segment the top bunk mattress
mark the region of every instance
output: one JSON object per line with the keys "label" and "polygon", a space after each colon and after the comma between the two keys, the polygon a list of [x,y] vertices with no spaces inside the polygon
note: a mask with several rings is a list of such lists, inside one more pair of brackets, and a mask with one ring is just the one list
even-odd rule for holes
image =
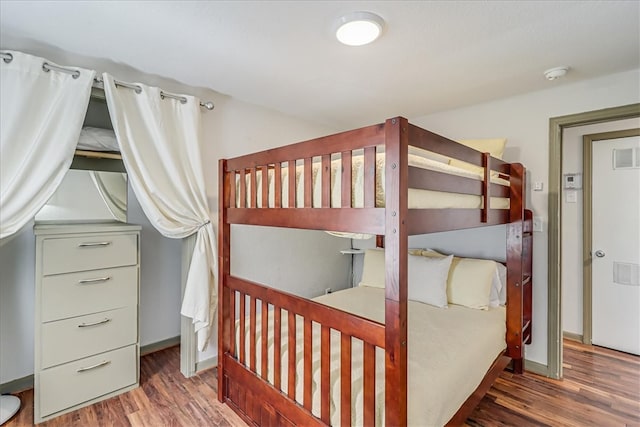
{"label": "top bunk mattress", "polygon": [[[483,207],[483,197],[474,195],[408,188],[408,209],[447,209],[456,208],[479,209]],[[482,181],[483,175],[474,171],[451,165],[438,160],[409,153],[409,166]],[[359,208],[364,207],[364,155],[352,156],[352,207]],[[376,164],[375,207],[385,207],[385,175],[384,171],[385,159],[384,153],[376,153]],[[331,161],[331,208],[341,208],[341,159]],[[322,168],[320,162],[314,162],[312,170],[313,208],[321,207],[322,177]],[[300,208],[304,207],[304,179],[303,166],[296,166],[296,207]],[[270,168],[268,175],[268,207],[275,207],[274,196],[275,192],[274,173]],[[288,194],[287,187],[289,171],[287,167],[283,167],[281,176],[282,182],[282,206],[288,206]],[[493,209],[509,209],[509,198],[491,197],[489,207]],[[262,194],[262,173],[256,173],[257,207],[263,207]],[[509,182],[498,177],[496,173],[492,172],[491,177],[491,183],[505,186],[509,186]],[[246,174],[246,206],[250,206],[250,176]],[[240,204],[240,178],[236,182],[236,207]]]}

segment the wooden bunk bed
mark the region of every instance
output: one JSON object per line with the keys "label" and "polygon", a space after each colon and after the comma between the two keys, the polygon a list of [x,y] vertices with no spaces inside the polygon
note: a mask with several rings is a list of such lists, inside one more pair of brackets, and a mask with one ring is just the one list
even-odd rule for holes
{"label": "wooden bunk bed", "polygon": [[[505,162],[408,123],[405,118],[391,118],[384,123],[239,157],[219,161],[219,248],[218,399],[230,405],[249,425],[328,425],[332,423],[332,407],[339,405],[339,425],[351,425],[353,419],[351,366],[355,339],[362,343],[363,381],[361,397],[364,425],[376,425],[376,349],[384,352],[384,423],[388,426],[407,425],[408,389],[408,257],[408,236],[507,223],[506,251],[507,257],[506,349],[494,362],[477,388],[449,421],[449,425],[461,424],[510,361],[516,374],[523,371],[524,344],[531,342],[531,284],[532,220],[530,211],[525,210],[525,170],[522,164]],[[374,234],[385,247],[384,324],[233,276],[230,269],[231,224],[240,224]],[[508,209],[495,209],[483,201],[480,208],[409,208],[409,188],[472,195],[488,201],[493,197],[508,198]],[[411,166],[409,159],[411,150],[424,150],[482,167],[482,179],[477,180]],[[363,201],[357,208],[354,199],[352,163],[357,156],[363,161]],[[337,351],[333,337],[338,333],[340,375],[338,397],[331,386],[331,352]],[[377,159],[384,152],[384,207],[376,201]],[[303,348],[303,361],[282,354],[281,347]],[[313,165],[319,165],[319,191],[314,192]],[[329,171],[339,161],[340,185]],[[319,393],[319,408],[312,412],[314,393]],[[506,186],[492,183],[494,175],[509,182]],[[311,371],[317,362],[319,374],[317,379]],[[274,341],[272,353],[266,348],[269,340]],[[314,347],[321,354],[310,357]],[[339,191],[338,204],[332,194]]]}

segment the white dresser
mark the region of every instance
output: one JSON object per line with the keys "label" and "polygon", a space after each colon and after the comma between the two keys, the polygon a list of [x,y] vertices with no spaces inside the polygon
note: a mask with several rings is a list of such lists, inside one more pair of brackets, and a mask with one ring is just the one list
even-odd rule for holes
{"label": "white dresser", "polygon": [[36,281],[34,396],[34,422],[38,423],[137,387],[139,379],[139,333],[138,316],[139,284],[139,248],[140,226],[125,224],[94,224],[36,225],[34,229],[36,237]]}

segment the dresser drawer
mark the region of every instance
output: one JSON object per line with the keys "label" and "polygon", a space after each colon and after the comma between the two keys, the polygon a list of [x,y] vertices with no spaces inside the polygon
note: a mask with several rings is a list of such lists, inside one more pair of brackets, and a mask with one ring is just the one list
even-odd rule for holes
{"label": "dresser drawer", "polygon": [[137,383],[138,374],[136,345],[126,347],[41,371],[39,375],[40,416],[45,417],[54,413]]}
{"label": "dresser drawer", "polygon": [[41,369],[57,365],[132,344],[137,343],[137,305],[114,310],[43,324],[41,332]]}
{"label": "dresser drawer", "polygon": [[57,275],[42,278],[41,295],[41,321],[46,322],[118,308],[138,303],[138,266],[132,266]]}
{"label": "dresser drawer", "polygon": [[42,275],[48,275],[113,267],[133,265],[137,264],[137,234],[105,234],[81,237],[65,238],[49,238],[44,240],[42,246]]}

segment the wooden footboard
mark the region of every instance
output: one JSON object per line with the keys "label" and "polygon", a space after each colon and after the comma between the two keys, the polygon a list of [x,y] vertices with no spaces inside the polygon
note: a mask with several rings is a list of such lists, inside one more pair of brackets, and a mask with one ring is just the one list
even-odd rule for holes
{"label": "wooden footboard", "polygon": [[[227,404],[250,425],[287,427],[292,426],[325,426],[326,424],[306,411],[293,401],[266,382],[258,377],[253,375],[235,359],[227,355],[224,360],[225,370],[225,383],[227,387],[225,393]],[[469,398],[446,425],[452,427],[463,425],[466,420],[508,364],[511,359],[505,356],[500,356],[494,363],[482,382]],[[341,425],[352,425],[349,423]]]}
{"label": "wooden footboard", "polygon": [[225,388],[222,392],[222,401],[226,403],[250,425],[267,426],[326,426],[324,423],[287,396],[259,377],[253,374],[243,365],[226,353],[223,363],[224,367],[223,381]]}
{"label": "wooden footboard", "polygon": [[[221,343],[219,400],[227,402],[250,423],[258,425],[327,425],[331,423],[332,402],[339,402],[340,425],[352,425],[352,342],[362,341],[363,353],[358,359],[363,361],[363,416],[365,425],[375,424],[375,348],[384,348],[385,336],[384,325],[346,312],[228,275],[224,281],[226,290],[223,305],[228,308],[228,320],[223,323],[225,342]],[[340,378],[339,395],[335,395],[330,383],[332,346],[331,333],[339,335],[339,358]],[[313,364],[319,361],[320,369],[319,382],[313,375]],[[313,390],[320,394],[319,405],[313,406]],[[302,355],[291,350],[302,347]],[[302,362],[302,371],[298,366]]]}

